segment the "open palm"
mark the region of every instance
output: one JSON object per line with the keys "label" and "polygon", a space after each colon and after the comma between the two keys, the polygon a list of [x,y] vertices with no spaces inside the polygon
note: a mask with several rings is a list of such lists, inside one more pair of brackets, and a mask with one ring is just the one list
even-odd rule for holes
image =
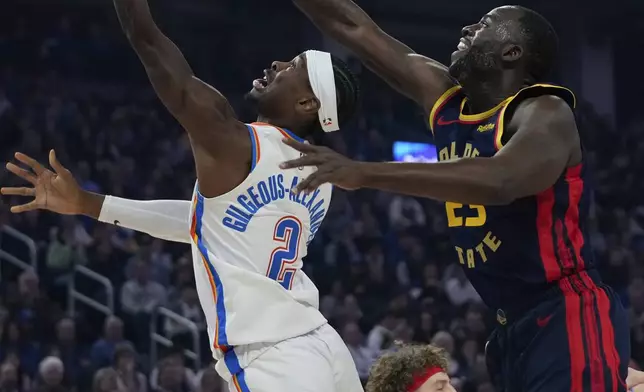
{"label": "open palm", "polygon": [[11,195],[33,197],[33,201],[11,207],[11,212],[18,213],[39,209],[45,209],[58,213],[71,215],[80,213],[82,190],[69,170],[62,166],[56,157],[54,150],[50,150],[49,161],[53,171],[46,168],[36,160],[22,153],[15,153],[15,159],[30,168],[32,170],[26,170],[11,162],[6,165],[7,169],[14,174],[32,184],[34,187],[3,187],[0,192],[4,195]]}

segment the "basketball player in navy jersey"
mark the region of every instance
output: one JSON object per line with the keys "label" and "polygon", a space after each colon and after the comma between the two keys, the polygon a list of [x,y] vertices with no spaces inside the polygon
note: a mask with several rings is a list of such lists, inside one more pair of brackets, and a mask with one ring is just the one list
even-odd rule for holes
{"label": "basketball player in navy jersey", "polygon": [[486,349],[491,370],[500,390],[512,392],[597,391],[624,391],[630,350],[627,315],[615,293],[601,281],[589,242],[587,226],[591,195],[586,165],[574,117],[575,97],[567,88],[542,83],[553,64],[559,41],[551,25],[536,12],[517,6],[504,6],[488,12],[477,23],[464,27],[449,67],[418,54],[385,33],[351,0],[293,0],[320,29],[354,51],[365,64],[396,89],[423,106],[439,152],[439,163],[356,163],[328,149],[286,142],[307,155],[283,164],[283,168],[313,165],[319,170],[298,186],[307,192],[328,181],[344,189],[373,188],[443,201],[455,257],[486,304],[496,312],[498,324]]}

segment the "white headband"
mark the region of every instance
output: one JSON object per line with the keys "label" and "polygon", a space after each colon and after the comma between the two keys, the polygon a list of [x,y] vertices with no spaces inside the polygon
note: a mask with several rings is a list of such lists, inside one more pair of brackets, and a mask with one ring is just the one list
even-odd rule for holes
{"label": "white headband", "polygon": [[319,120],[322,128],[325,132],[331,132],[339,130],[337,111],[337,102],[335,82],[332,62],[330,53],[313,50],[309,50],[305,52],[307,63],[307,67],[310,84],[315,95],[318,99],[320,103],[320,107],[318,113]]}

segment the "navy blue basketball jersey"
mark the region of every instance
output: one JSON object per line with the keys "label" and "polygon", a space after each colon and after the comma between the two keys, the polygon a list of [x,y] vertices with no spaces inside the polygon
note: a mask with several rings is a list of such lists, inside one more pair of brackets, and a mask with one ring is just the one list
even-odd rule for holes
{"label": "navy blue basketball jersey", "polygon": [[[565,170],[552,187],[536,195],[519,199],[508,205],[498,206],[468,205],[446,201],[445,206],[450,235],[456,258],[464,268],[468,277],[487,305],[493,308],[515,309],[536,301],[563,277],[573,275],[580,271],[594,268],[593,256],[586,233],[591,194],[586,178],[586,169],[583,163]],[[459,86],[450,89],[439,99],[430,114],[430,121],[440,161],[472,157],[492,157],[505,145],[504,127],[508,124],[517,105],[525,99],[545,95],[558,95],[574,108],[576,99],[570,90],[552,85],[535,85],[526,88],[486,112],[472,115],[466,113],[467,99]]]}

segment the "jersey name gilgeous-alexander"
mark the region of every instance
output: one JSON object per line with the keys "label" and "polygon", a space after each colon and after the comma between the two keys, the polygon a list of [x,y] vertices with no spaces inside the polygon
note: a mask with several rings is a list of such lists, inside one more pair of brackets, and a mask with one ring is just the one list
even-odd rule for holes
{"label": "jersey name gilgeous-alexander", "polygon": [[[273,202],[287,198],[292,202],[298,203],[307,209],[310,217],[311,227],[307,244],[313,239],[322,222],[326,212],[325,207],[326,201],[322,198],[320,189],[315,190],[312,194],[297,193],[288,191],[291,189],[296,189],[297,184],[304,179],[295,175],[290,179],[283,174],[276,174],[268,177],[267,179],[261,180],[249,187],[242,194],[237,197],[237,204],[231,204],[225,212],[226,216],[222,219],[222,224],[227,227],[242,233],[246,231],[249,224],[258,211]],[[290,184],[288,187],[284,184]]]}
{"label": "jersey name gilgeous-alexander", "polygon": [[[195,277],[200,301],[205,314],[210,338],[215,358],[222,358],[233,374],[236,366],[235,347],[276,342],[305,334],[325,324],[326,320],[318,310],[319,296],[317,288],[301,269],[302,259],[307,253],[307,245],[318,230],[329,207],[333,187],[327,183],[308,195],[294,193],[297,184],[314,172],[313,168],[281,170],[279,164],[299,157],[300,153],[281,142],[286,137],[299,139],[288,131],[263,123],[247,124],[252,146],[251,171],[245,180],[233,190],[214,198],[204,198],[195,185],[191,222],[192,249]],[[213,172],[213,176],[226,175]]]}
{"label": "jersey name gilgeous-alexander", "polygon": [[[554,185],[540,194],[520,199],[503,206],[464,205],[452,202],[445,202],[448,229],[456,258],[465,270],[466,274],[486,304],[493,308],[518,308],[539,296],[561,278],[594,267],[593,255],[588,244],[584,242],[591,192],[585,179],[586,169],[583,163],[564,171]],[[503,129],[519,103],[526,99],[546,95],[557,95],[574,108],[574,94],[565,88],[549,85],[535,85],[524,89],[487,112],[474,115],[464,114],[468,100],[458,85],[441,96],[431,112],[430,121],[440,162],[461,158],[492,157],[505,144]]]}

